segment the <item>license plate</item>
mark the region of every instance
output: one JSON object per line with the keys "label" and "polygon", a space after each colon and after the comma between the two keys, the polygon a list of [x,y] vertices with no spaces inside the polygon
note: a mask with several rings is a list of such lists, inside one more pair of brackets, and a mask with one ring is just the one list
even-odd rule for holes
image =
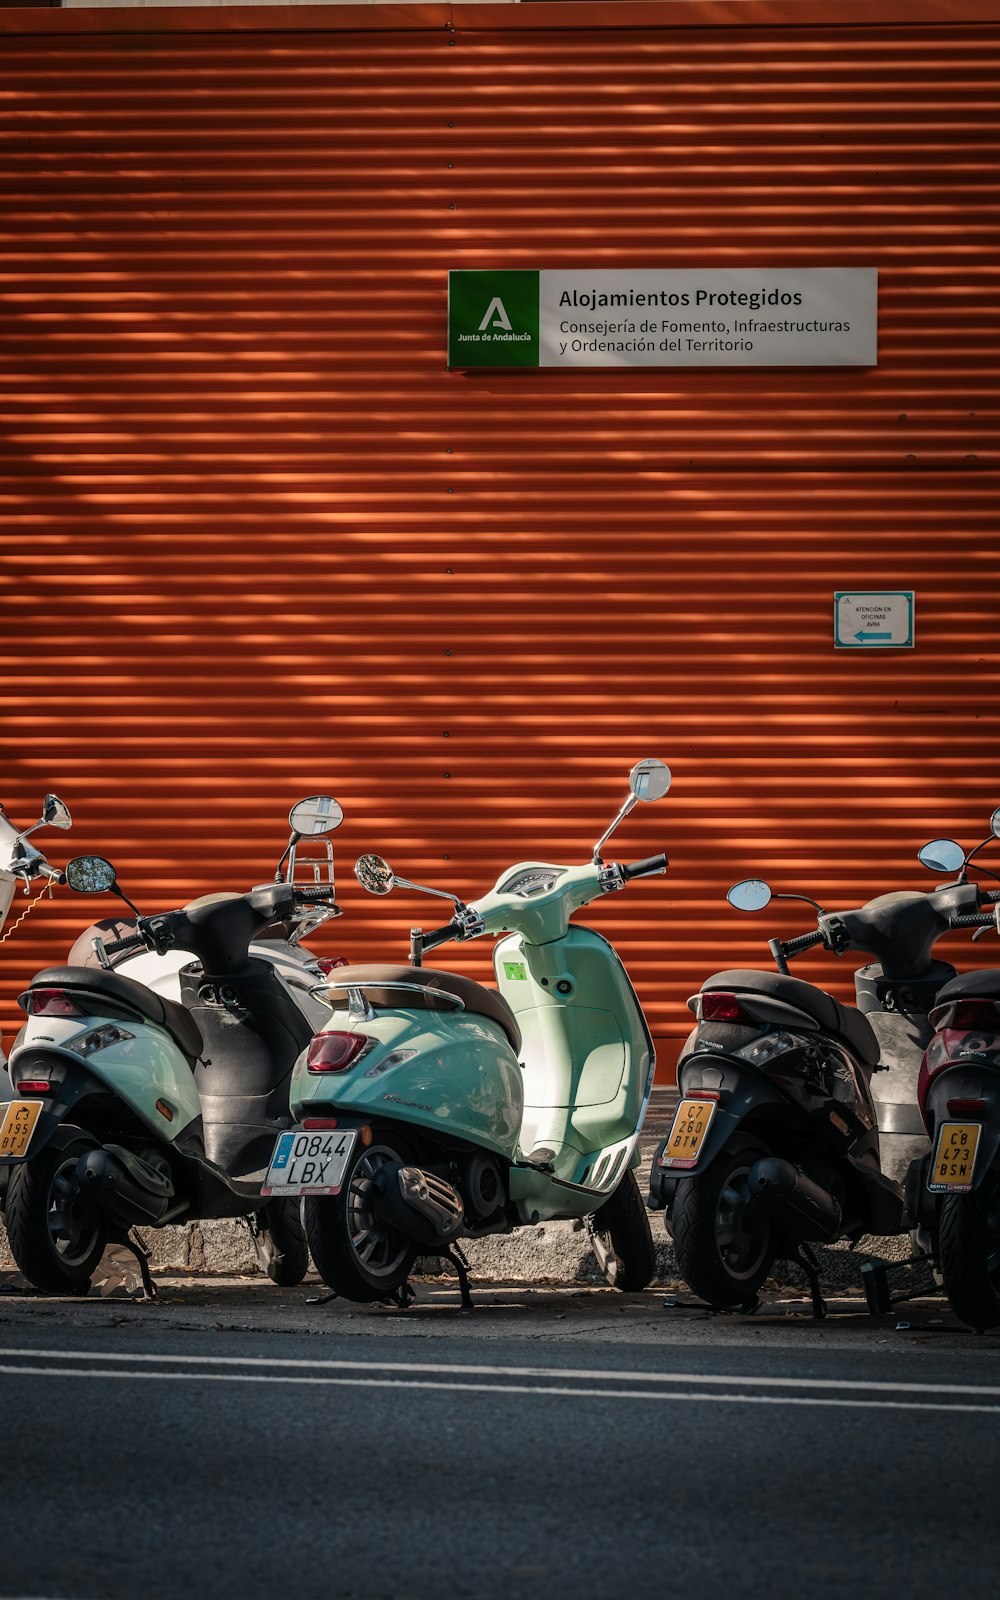
{"label": "license plate", "polygon": [[659,1159],[660,1166],[675,1169],[688,1169],[696,1165],[706,1136],[717,1108],[717,1102],[697,1099],[684,1099],[678,1105],[666,1144]]}
{"label": "license plate", "polygon": [[928,1186],[929,1191],[962,1193],[971,1191],[976,1157],[982,1128],[979,1123],[944,1122],[938,1134]]}
{"label": "license plate", "polygon": [[339,1194],[345,1170],[357,1139],[357,1130],[331,1130],[317,1131],[294,1128],[278,1136],[261,1194],[279,1196],[308,1194],[329,1195]]}
{"label": "license plate", "polygon": [[40,1101],[14,1101],[7,1105],[0,1131],[0,1160],[20,1159],[25,1157],[44,1102]]}

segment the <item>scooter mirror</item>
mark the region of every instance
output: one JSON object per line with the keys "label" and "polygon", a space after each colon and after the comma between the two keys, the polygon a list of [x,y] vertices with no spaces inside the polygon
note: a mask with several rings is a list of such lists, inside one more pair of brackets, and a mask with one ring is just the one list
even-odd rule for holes
{"label": "scooter mirror", "polygon": [[928,842],[918,853],[918,860],[931,871],[950,873],[960,871],[966,860],[964,849],[955,841],[948,839],[939,839]]}
{"label": "scooter mirror", "polygon": [[70,829],[72,825],[72,818],[68,807],[54,794],[47,794],[44,801],[41,822],[46,825],[64,830]]}
{"label": "scooter mirror", "polygon": [[1000,837],[1000,807],[991,815],[990,823],[991,831],[994,836]]}
{"label": "scooter mirror", "polygon": [[762,880],[748,879],[733,886],[727,893],[726,900],[737,909],[748,912],[756,912],[767,906],[772,898],[772,893],[768,884]]}
{"label": "scooter mirror", "polygon": [[343,809],[335,798],[327,796],[313,796],[298,802],[289,813],[289,824],[293,831],[301,837],[322,835],[334,830],[340,826],[344,817]]}
{"label": "scooter mirror", "polygon": [[667,793],[671,782],[670,770],[664,762],[655,758],[648,758],[636,764],[630,773],[629,786],[631,794],[639,801],[650,802],[660,799]]}
{"label": "scooter mirror", "polygon": [[356,861],[354,869],[358,881],[368,892],[378,895],[389,894],[395,885],[395,877],[388,863],[382,858],[373,854],[364,854]]}
{"label": "scooter mirror", "polygon": [[116,885],[116,872],[114,866],[106,859],[96,856],[83,856],[71,859],[65,867],[65,880],[68,888],[81,893],[98,893],[111,891]]}

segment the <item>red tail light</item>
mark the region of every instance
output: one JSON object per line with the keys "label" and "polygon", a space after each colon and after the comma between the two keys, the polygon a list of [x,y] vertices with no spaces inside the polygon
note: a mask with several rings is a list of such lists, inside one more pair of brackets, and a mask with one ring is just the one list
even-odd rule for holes
{"label": "red tail light", "polygon": [[956,1098],[947,1100],[947,1108],[949,1115],[955,1116],[972,1115],[980,1115],[986,1110],[986,1103],[983,1099],[965,1098]]}
{"label": "red tail light", "polygon": [[328,975],[330,971],[346,966],[350,964],[347,958],[342,956],[332,958],[318,958],[315,964],[324,975]]}
{"label": "red tail light", "polygon": [[48,1080],[20,1080],[16,1085],[19,1094],[41,1096],[48,1095],[51,1091],[51,1086]]}
{"label": "red tail light", "polygon": [[81,1017],[89,1014],[70,994],[62,989],[30,989],[25,997],[21,998],[28,1015],[67,1016]]}
{"label": "red tail light", "polygon": [[754,1021],[744,1010],[735,994],[720,991],[702,992],[700,997],[701,1021],[740,1022],[753,1025]]}
{"label": "red tail light", "polygon": [[346,1070],[368,1048],[372,1041],[365,1036],[341,1031],[331,1031],[314,1036],[309,1046],[307,1056],[307,1069],[312,1073],[340,1072]]}

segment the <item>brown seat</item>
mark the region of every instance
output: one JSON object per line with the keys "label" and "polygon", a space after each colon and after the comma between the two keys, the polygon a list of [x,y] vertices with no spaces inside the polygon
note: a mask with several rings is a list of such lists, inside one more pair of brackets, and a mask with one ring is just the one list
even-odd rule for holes
{"label": "brown seat", "polygon": [[[446,1000],[437,1000],[432,991],[437,990],[461,1000],[467,1013],[489,1018],[502,1028],[516,1054],[520,1054],[522,1039],[515,1015],[499,993],[465,977],[431,968],[374,963],[336,967],[330,974],[331,985],[335,985],[334,994],[353,985],[360,987],[373,1008],[455,1010]],[[416,992],[402,985],[420,985],[423,992]]]}

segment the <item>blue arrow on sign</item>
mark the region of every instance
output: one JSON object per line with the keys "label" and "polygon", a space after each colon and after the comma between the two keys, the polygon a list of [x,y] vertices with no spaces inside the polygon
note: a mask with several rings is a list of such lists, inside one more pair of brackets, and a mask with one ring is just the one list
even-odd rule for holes
{"label": "blue arrow on sign", "polygon": [[857,632],[854,637],[860,641],[887,640],[891,640],[893,636],[891,630],[884,632]]}

